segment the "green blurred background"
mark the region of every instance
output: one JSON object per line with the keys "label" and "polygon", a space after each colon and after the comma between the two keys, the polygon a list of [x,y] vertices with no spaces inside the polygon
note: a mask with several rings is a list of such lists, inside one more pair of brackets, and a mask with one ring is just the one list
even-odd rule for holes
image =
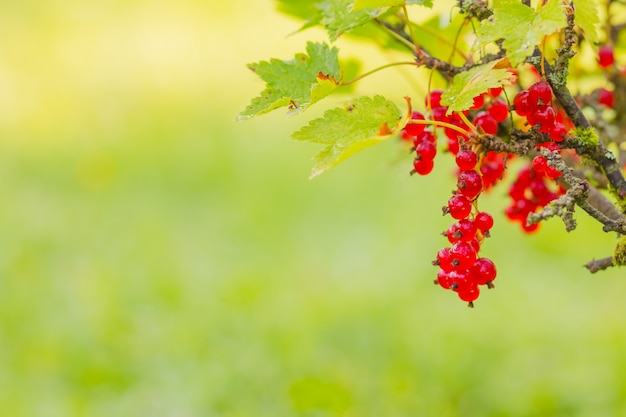
{"label": "green blurred background", "polygon": [[[188,417],[205,416],[626,416],[626,282],[619,269],[591,276],[581,267],[588,259],[609,256],[615,239],[579,214],[579,229],[567,235],[559,220],[550,221],[539,234],[526,236],[499,215],[506,205],[504,186],[481,198],[481,207],[500,216],[483,251],[499,265],[497,288],[482,295],[473,311],[453,295],[431,284],[437,269],[429,264],[445,241],[439,234],[450,222],[439,213],[455,183],[444,158],[429,178],[408,177],[412,158],[394,140],[366,151],[313,181],[307,179],[316,146],[291,142],[288,135],[325,109],[324,103],[300,116],[286,119],[282,111],[238,124],[234,118],[264,86],[244,65],[271,57],[290,58],[310,39],[325,40],[324,33],[312,31],[288,37],[300,24],[275,13],[273,1],[107,1],[31,0],[2,4],[0,23],[0,278],[0,415],[13,417],[124,416]],[[355,93],[381,92],[401,104],[403,95],[422,96],[414,73],[392,70],[365,79]],[[340,39],[342,54],[366,55],[371,62],[388,62],[389,54]]]}

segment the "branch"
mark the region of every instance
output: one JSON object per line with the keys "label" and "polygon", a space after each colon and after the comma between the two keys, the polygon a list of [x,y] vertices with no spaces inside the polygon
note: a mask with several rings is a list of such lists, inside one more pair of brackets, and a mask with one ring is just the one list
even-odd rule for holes
{"label": "branch", "polygon": [[[626,197],[626,181],[621,170],[621,167],[617,159],[608,149],[602,140],[597,137],[597,142],[584,140],[579,140],[577,146],[574,146],[578,154],[587,156],[593,160],[605,174],[612,188],[617,199],[623,204]],[[593,130],[592,125],[583,113],[570,92],[565,83],[566,73],[556,73],[546,61],[544,65],[546,79],[552,88],[554,95],[561,105],[566,114],[572,121],[577,128],[592,132]],[[541,51],[537,47],[532,57],[541,58]]]}
{"label": "branch", "polygon": [[588,270],[592,273],[598,272],[609,268],[615,266],[614,259],[613,257],[604,258],[597,260],[593,260],[584,265]]}

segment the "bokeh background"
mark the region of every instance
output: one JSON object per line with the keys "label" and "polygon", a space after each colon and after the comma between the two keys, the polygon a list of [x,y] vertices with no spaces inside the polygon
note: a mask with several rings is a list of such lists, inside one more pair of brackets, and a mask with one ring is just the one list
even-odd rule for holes
{"label": "bokeh background", "polygon": [[[32,0],[3,3],[0,14],[0,377],[0,414],[13,417],[128,416],[183,417],[218,416],[626,416],[626,282],[620,269],[590,276],[582,266],[588,260],[610,255],[615,238],[579,213],[579,228],[568,235],[558,219],[546,223],[539,234],[525,235],[500,215],[507,203],[505,186],[481,198],[481,208],[495,213],[497,223],[483,251],[499,265],[497,288],[481,295],[474,310],[431,283],[437,270],[430,263],[445,240],[440,234],[450,221],[439,212],[455,183],[444,157],[427,179],[408,176],[412,158],[395,140],[366,151],[313,181],[308,180],[310,158],[320,148],[290,141],[288,135],[327,108],[323,103],[299,116],[287,119],[281,111],[240,123],[235,117],[264,86],[244,64],[274,57],[287,59],[303,49],[307,39],[324,40],[326,35],[316,30],[290,36],[301,24],[277,13],[273,1],[109,1]],[[403,70],[390,70],[365,79],[352,94],[382,93],[401,104],[403,95],[422,96],[424,79]],[[343,56],[365,56],[364,70],[390,59],[390,53],[339,40]],[[328,98],[328,106],[347,97]]]}

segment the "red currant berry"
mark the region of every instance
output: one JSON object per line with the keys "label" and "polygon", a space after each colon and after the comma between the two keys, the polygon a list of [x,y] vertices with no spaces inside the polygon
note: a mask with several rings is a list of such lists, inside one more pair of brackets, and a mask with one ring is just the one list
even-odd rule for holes
{"label": "red currant berry", "polygon": [[567,129],[565,125],[563,123],[559,122],[555,122],[555,123],[549,133],[552,140],[556,142],[561,142],[565,140],[565,139],[564,135],[567,134]]}
{"label": "red currant berry", "polygon": [[497,123],[505,121],[508,117],[508,106],[506,102],[499,98],[495,98],[497,99],[492,100],[487,107],[487,111],[492,116]]}
{"label": "red currant berry", "polygon": [[615,97],[614,92],[608,90],[604,88],[600,88],[599,90],[598,99],[598,103],[603,105],[609,108],[613,108],[614,106]]}
{"label": "red currant berry", "polygon": [[[412,123],[410,121],[406,124],[405,129],[408,134],[412,136],[417,136],[423,133],[427,125],[422,124]],[[411,116],[411,120],[425,120],[424,116],[421,112],[414,111]]]}
{"label": "red currant berry", "polygon": [[545,174],[548,178],[555,179],[556,179],[562,176],[562,172],[561,172],[553,166],[549,165],[546,167]]}
{"label": "red currant berry", "polygon": [[529,92],[527,90],[523,90],[517,94],[514,99],[514,108],[516,113],[520,116],[527,116],[533,111],[537,104],[531,103]]}
{"label": "red currant berry", "polygon": [[423,141],[416,146],[416,152],[419,158],[432,160],[435,158],[437,151],[436,145],[429,141]]}
{"label": "red currant berry", "polygon": [[451,248],[446,247],[441,249],[438,251],[436,260],[433,263],[433,265],[438,265],[442,269],[446,271],[450,271],[454,269],[453,264],[452,266]]}
{"label": "red currant berry", "polygon": [[554,126],[556,114],[555,110],[549,106],[538,106],[532,113],[528,115],[528,122],[533,126],[537,125],[537,124],[541,126],[540,129],[541,132],[549,132],[552,128]]}
{"label": "red currant berry", "polygon": [[440,90],[432,90],[429,94],[425,99],[425,105],[427,108],[431,108],[433,109],[441,106],[441,97],[444,91]]}
{"label": "red currant berry", "polygon": [[474,263],[471,269],[472,275],[475,282],[479,285],[487,285],[491,282],[496,279],[497,272],[495,264],[490,259],[486,258],[478,258]]}
{"label": "red currant berry", "polygon": [[476,259],[476,253],[471,244],[467,242],[459,241],[454,243],[451,249],[450,254],[452,261],[452,265],[459,269],[466,269],[471,268],[474,263]]}
{"label": "red currant berry", "polygon": [[476,225],[473,220],[465,219],[461,219],[457,224],[457,231],[459,232],[460,236],[459,240],[466,242],[468,242],[475,238],[478,230]]}
{"label": "red currant berry", "polygon": [[488,231],[493,227],[494,222],[493,217],[488,213],[484,212],[480,212],[475,215],[474,222],[479,231],[485,232]]}
{"label": "red currant berry", "polygon": [[444,209],[444,213],[448,213],[454,218],[458,220],[463,219],[468,217],[471,212],[472,204],[470,200],[465,196],[461,194],[454,194],[448,201],[448,205]]}
{"label": "red currant berry", "polygon": [[482,111],[476,115],[473,121],[476,126],[480,126],[485,133],[493,135],[497,134],[498,128],[498,123],[488,112]]}
{"label": "red currant berry", "polygon": [[481,175],[476,171],[472,169],[463,171],[459,174],[457,184],[458,191],[465,196],[471,201],[479,195],[483,188],[483,181]]}
{"label": "red currant berry", "polygon": [[538,106],[547,106],[551,102],[552,98],[552,91],[550,85],[545,81],[540,81],[530,86],[528,90],[531,102]]}
{"label": "red currant berry", "polygon": [[460,299],[466,302],[468,302],[468,306],[470,307],[474,307],[473,301],[474,301],[479,297],[480,291],[478,287],[479,286],[468,286],[468,287],[463,289],[463,290],[458,291],[458,295]]}
{"label": "red currant berry", "polygon": [[541,173],[545,172],[548,165],[547,166],[547,161],[543,155],[536,155],[532,161],[532,167],[536,172]]}
{"label": "red currant berry", "polygon": [[474,169],[478,161],[478,156],[474,151],[467,149],[469,150],[461,150],[457,153],[455,158],[457,166],[462,170],[470,170]]}
{"label": "red currant berry", "polygon": [[613,48],[608,45],[604,45],[599,47],[598,54],[598,62],[600,67],[605,68],[609,67],[609,66],[613,65],[614,61],[615,61]]}
{"label": "red currant berry", "polygon": [[433,170],[434,166],[434,160],[432,159],[424,159],[416,158],[413,163],[414,171],[416,173],[420,175],[428,175]]}
{"label": "red currant berry", "polygon": [[446,271],[443,269],[439,269],[435,283],[439,285],[443,288],[445,289],[449,289],[453,282],[452,281],[450,275],[450,271]]}

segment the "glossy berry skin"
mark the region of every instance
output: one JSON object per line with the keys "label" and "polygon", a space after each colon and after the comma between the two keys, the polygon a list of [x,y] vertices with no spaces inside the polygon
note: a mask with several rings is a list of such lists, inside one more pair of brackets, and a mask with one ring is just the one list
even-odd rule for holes
{"label": "glossy berry skin", "polygon": [[458,177],[457,184],[458,191],[465,196],[470,200],[472,200],[478,196],[481,192],[483,188],[483,183],[481,175],[477,171],[473,170],[467,170],[461,172]]}
{"label": "glossy berry skin", "polygon": [[496,279],[497,274],[496,265],[490,259],[486,258],[478,258],[474,263],[471,269],[474,281],[479,285],[485,285]]}
{"label": "glossy berry skin", "polygon": [[[414,123],[409,122],[405,127],[406,133],[412,136],[416,136],[421,135],[424,131],[427,125]],[[424,116],[421,112],[414,111],[411,116],[411,120],[425,120]]]}
{"label": "glossy berry skin", "polygon": [[495,121],[499,123],[505,121],[508,117],[509,113],[508,110],[508,106],[506,102],[500,98],[496,98],[490,102],[487,108],[488,113],[492,116]]}
{"label": "glossy berry skin", "polygon": [[561,142],[565,140],[565,139],[564,135],[567,134],[567,129],[565,125],[563,123],[559,122],[555,122],[552,128],[549,132],[549,134],[551,138],[554,142]]}
{"label": "glossy berry skin", "polygon": [[417,158],[416,160],[415,158],[413,165],[415,173],[416,173],[423,176],[428,174],[433,171],[434,165],[434,160],[432,159],[423,159]]}
{"label": "glossy berry skin", "polygon": [[484,103],[484,95],[481,94],[473,99],[473,104],[471,108],[473,110],[477,110],[483,107]]}
{"label": "glossy berry skin", "polygon": [[458,291],[458,295],[460,299],[464,301],[469,303],[468,305],[473,308],[473,301],[474,301],[479,297],[480,293],[478,286],[470,286],[460,291]]}
{"label": "glossy berry skin", "polygon": [[598,63],[600,67],[605,68],[609,67],[613,65],[615,61],[613,47],[606,45],[604,45],[599,48],[598,53]]}
{"label": "glossy berry skin", "polygon": [[522,90],[515,96],[514,101],[514,108],[516,113],[520,116],[526,116],[530,114],[535,108],[536,104],[531,103],[530,95],[528,90]]}
{"label": "glossy berry skin", "polygon": [[468,149],[466,150],[460,150],[456,155],[455,160],[458,167],[462,170],[469,170],[474,169],[478,161],[478,155],[473,151]]}
{"label": "glossy berry skin", "polygon": [[463,219],[468,217],[471,212],[472,205],[469,199],[463,195],[459,194],[455,194],[448,200],[448,204],[444,211],[450,214],[454,218],[458,220]]}
{"label": "glossy berry skin", "polygon": [[478,230],[485,232],[489,230],[493,227],[494,223],[493,217],[488,213],[484,212],[480,212],[475,215],[474,222]]}
{"label": "glossy berry skin", "polygon": [[441,249],[438,251],[436,261],[432,263],[439,266],[445,271],[451,271],[455,268],[452,264],[451,249],[446,247]]}
{"label": "glossy berry skin", "polygon": [[556,116],[556,112],[552,107],[548,106],[538,106],[532,113],[528,115],[528,122],[533,126],[537,125],[537,124],[541,126],[540,129],[541,132],[549,132],[554,125]]}
{"label": "glossy berry skin", "polygon": [[416,146],[416,152],[419,158],[432,160],[435,158],[437,151],[436,145],[432,142],[428,141],[423,141]]}
{"label": "glossy berry skin", "polygon": [[498,128],[498,123],[489,113],[485,111],[480,111],[476,116],[473,121],[476,126],[480,126],[485,133],[493,135],[497,134]]}
{"label": "glossy berry skin", "polygon": [[532,104],[536,106],[548,106],[552,99],[552,91],[550,85],[545,81],[540,81],[530,86],[528,90],[530,99]]}

